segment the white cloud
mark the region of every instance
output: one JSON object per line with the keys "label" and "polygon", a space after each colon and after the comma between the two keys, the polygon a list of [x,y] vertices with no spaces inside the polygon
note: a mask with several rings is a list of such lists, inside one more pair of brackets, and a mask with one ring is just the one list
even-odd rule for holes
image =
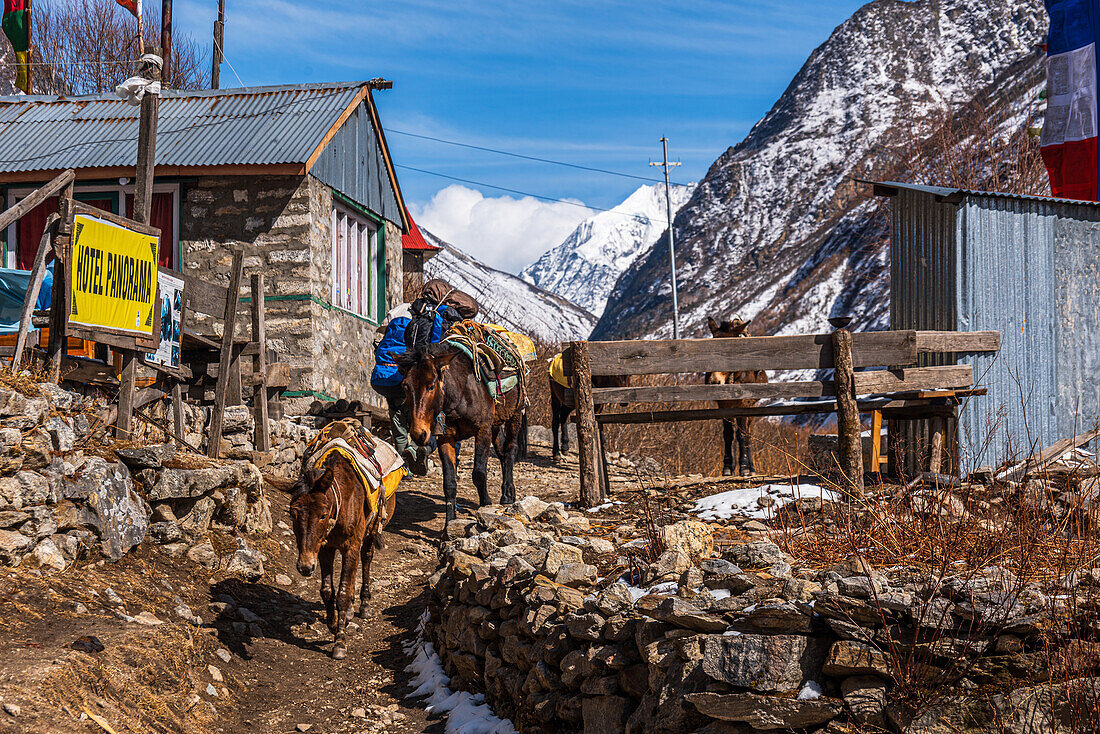
{"label": "white cloud", "polygon": [[477,190],[455,184],[440,190],[425,205],[412,204],[410,208],[417,223],[445,241],[455,245],[472,256],[500,270],[515,273],[564,240],[581,221],[595,213],[578,201],[574,203],[546,202],[529,197],[516,199],[508,196],[486,198]]}

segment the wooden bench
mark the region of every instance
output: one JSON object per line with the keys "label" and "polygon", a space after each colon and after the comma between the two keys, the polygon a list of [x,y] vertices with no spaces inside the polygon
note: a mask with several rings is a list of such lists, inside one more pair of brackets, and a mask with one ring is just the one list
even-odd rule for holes
{"label": "wooden bench", "polygon": [[[841,450],[859,444],[859,413],[872,413],[873,432],[880,430],[882,417],[901,419],[954,416],[956,407],[966,398],[986,393],[975,385],[971,365],[917,366],[939,357],[939,361],[954,361],[956,355],[1000,351],[999,332],[882,331],[852,333],[840,328],[831,334],[711,339],[571,342],[565,352],[565,370],[577,387],[572,396],[576,409],[580,466],[581,502],[590,506],[605,501],[607,484],[602,458],[601,426],[609,424],[642,424],[738,418],[745,416],[780,416],[837,413]],[[593,387],[592,377],[748,371],[826,370],[833,369],[834,380],[775,381],[764,384],[698,384],[626,387]],[[647,403],[667,404],[754,399],[762,404],[741,408],[704,408],[648,410],[611,409],[596,413],[596,406]],[[860,451],[858,473],[853,462],[848,479],[862,487],[862,457]]]}

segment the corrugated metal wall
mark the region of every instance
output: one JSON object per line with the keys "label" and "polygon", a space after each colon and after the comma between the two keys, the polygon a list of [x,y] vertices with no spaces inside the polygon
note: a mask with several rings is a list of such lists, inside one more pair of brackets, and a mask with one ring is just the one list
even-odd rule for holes
{"label": "corrugated metal wall", "polygon": [[[975,381],[989,393],[971,400],[959,410],[959,464],[964,471],[1022,456],[1091,427],[1100,415],[1100,208],[1053,200],[962,192],[946,198],[936,191],[900,188],[892,203],[891,325],[894,329],[995,330],[1002,333],[1002,351],[996,355],[977,355],[964,358],[974,366]],[[927,446],[928,425],[920,423],[894,425],[896,437],[910,446]],[[910,472],[918,468],[909,460],[902,469]]]}
{"label": "corrugated metal wall", "polygon": [[324,149],[311,170],[312,174],[324,183],[400,227],[402,220],[395,193],[389,179],[380,144],[364,101],[353,113]]}

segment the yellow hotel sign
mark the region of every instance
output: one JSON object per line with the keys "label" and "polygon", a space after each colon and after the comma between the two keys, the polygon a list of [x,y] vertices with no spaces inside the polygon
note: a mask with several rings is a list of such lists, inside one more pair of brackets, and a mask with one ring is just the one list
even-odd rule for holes
{"label": "yellow hotel sign", "polygon": [[78,213],[74,218],[71,265],[71,296],[70,323],[92,328],[104,328],[148,336],[152,334],[157,283],[157,256],[159,245],[159,237],[133,231],[103,219]]}

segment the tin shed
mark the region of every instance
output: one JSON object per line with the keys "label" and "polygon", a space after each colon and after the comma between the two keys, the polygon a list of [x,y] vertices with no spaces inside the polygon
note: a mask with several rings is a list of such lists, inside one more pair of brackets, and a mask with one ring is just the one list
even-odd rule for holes
{"label": "tin shed", "polygon": [[[973,364],[975,381],[989,392],[959,408],[956,457],[963,471],[1026,456],[1035,449],[1083,432],[1100,418],[1100,205],[1095,203],[884,182],[875,184],[875,195],[891,197],[891,329],[996,330],[1003,334],[1000,354],[961,357],[959,361]],[[912,446],[922,446],[928,427],[916,424],[899,428],[900,437]]]}

